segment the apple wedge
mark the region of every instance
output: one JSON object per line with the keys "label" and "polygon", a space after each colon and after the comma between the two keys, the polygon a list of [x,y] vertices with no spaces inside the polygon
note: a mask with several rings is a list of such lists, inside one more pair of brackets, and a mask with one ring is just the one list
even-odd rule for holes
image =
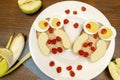
{"label": "apple wedge", "polygon": [[41,0],[18,0],[18,5],[22,12],[28,14],[32,14],[39,10],[39,8],[40,8],[42,4]]}
{"label": "apple wedge", "polygon": [[41,51],[44,55],[48,55],[50,51],[50,50],[47,46],[46,44],[48,39],[48,37],[47,33],[40,33],[38,36],[38,44]]}
{"label": "apple wedge", "polygon": [[96,48],[95,53],[94,51],[90,57],[90,60],[93,62],[95,62],[101,59],[104,55],[106,51],[107,47],[107,45],[105,41],[103,40],[98,40],[96,44],[97,46],[97,50]]}
{"label": "apple wedge", "polygon": [[117,66],[120,68],[120,58],[116,58],[115,61]]}
{"label": "apple wedge", "polygon": [[77,53],[81,48],[83,44],[88,38],[88,34],[84,33],[82,35],[77,38],[73,45],[73,49],[74,53]]}
{"label": "apple wedge", "polygon": [[110,62],[108,66],[109,71],[111,75],[114,80],[120,80],[120,75],[118,71],[120,69],[117,68],[115,63],[114,62]]}
{"label": "apple wedge", "polygon": [[55,35],[61,37],[62,41],[62,44],[64,48],[68,49],[72,46],[71,45],[70,41],[66,33],[62,30],[60,30],[56,29],[54,32]]}

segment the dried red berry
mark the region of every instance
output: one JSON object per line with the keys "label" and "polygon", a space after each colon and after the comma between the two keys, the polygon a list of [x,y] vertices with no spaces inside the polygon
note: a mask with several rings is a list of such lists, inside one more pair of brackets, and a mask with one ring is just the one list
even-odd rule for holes
{"label": "dried red berry", "polygon": [[47,27],[48,26],[48,22],[44,22],[44,26]]}
{"label": "dried red berry", "polygon": [[94,39],[97,39],[98,37],[98,33],[97,33],[93,35]]}
{"label": "dried red berry", "polygon": [[59,27],[61,24],[61,22],[59,21],[55,24]]}
{"label": "dried red berry", "polygon": [[73,11],[73,14],[76,15],[77,13],[77,11]]}
{"label": "dried red berry", "polygon": [[89,42],[88,45],[88,46],[92,46],[93,42]]}
{"label": "dried red berry", "polygon": [[91,47],[91,50],[94,51],[97,49],[95,47]]}
{"label": "dried red berry", "polygon": [[56,69],[57,73],[61,73],[62,69],[61,67],[57,67]]}
{"label": "dried red berry", "polygon": [[106,34],[107,32],[107,30],[106,29],[102,29],[101,32],[102,34]]}
{"label": "dried red berry", "polygon": [[81,9],[82,11],[86,11],[86,7],[82,6]]}
{"label": "dried red berry", "polygon": [[81,70],[82,69],[82,65],[78,65],[77,68],[77,70]]}
{"label": "dried red berry", "polygon": [[89,53],[88,52],[84,52],[84,55],[82,56],[87,57],[89,56]]}
{"label": "dried red berry", "polygon": [[63,49],[60,47],[58,47],[57,50],[60,54],[61,53],[63,52]]}
{"label": "dried red berry", "polygon": [[86,28],[90,29],[92,27],[90,26],[92,25],[88,24],[87,23]]}
{"label": "dried red berry", "polygon": [[52,61],[48,64],[52,67],[55,65],[54,61]]}
{"label": "dried red berry", "polygon": [[82,50],[80,50],[78,51],[79,55],[84,55],[84,51]]}
{"label": "dried red berry", "polygon": [[61,39],[58,35],[56,38],[56,41],[61,41]]}
{"label": "dried red berry", "polygon": [[69,20],[68,19],[64,19],[64,24],[68,24],[69,22]]}
{"label": "dried red berry", "polygon": [[76,22],[73,26],[75,27],[73,28],[78,28],[79,24],[77,23]]}
{"label": "dried red berry", "polygon": [[85,42],[83,45],[83,47],[87,47],[89,45]]}
{"label": "dried red berry", "polygon": [[56,39],[54,39],[50,42],[53,44],[56,44]]}
{"label": "dried red berry", "polygon": [[68,10],[67,8],[65,11],[66,14],[69,14],[70,12],[69,8]]}
{"label": "dried red berry", "polygon": [[57,49],[56,48],[52,48],[52,53],[55,54],[57,53]]}
{"label": "dried red berry", "polygon": [[49,44],[51,44],[51,40],[49,38],[47,42]]}
{"label": "dried red berry", "polygon": [[53,33],[54,29],[50,27],[49,30],[48,28],[49,33]]}
{"label": "dried red berry", "polygon": [[73,77],[75,76],[75,72],[71,70],[70,72],[70,76]]}
{"label": "dried red berry", "polygon": [[68,66],[65,68],[69,71],[72,70],[72,66]]}

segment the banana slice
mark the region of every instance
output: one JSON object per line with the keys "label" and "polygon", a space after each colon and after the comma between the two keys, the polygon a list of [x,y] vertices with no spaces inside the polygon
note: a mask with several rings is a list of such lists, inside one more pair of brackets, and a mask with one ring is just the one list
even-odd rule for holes
{"label": "banana slice", "polygon": [[71,47],[71,44],[69,39],[66,33],[62,30],[60,30],[56,29],[54,32],[55,35],[61,37],[62,41],[62,46],[63,44],[64,48],[68,48],[67,49]]}
{"label": "banana slice", "polygon": [[117,68],[115,63],[114,62],[110,62],[108,66],[109,71],[111,75],[114,80],[120,80],[120,75],[118,71],[118,68]]}
{"label": "banana slice", "polygon": [[79,48],[80,50],[83,44],[88,38],[88,34],[84,33],[82,35],[78,37],[78,40],[77,38],[73,45],[73,50],[76,54],[79,50]]}
{"label": "banana slice", "polygon": [[95,53],[94,51],[90,57],[90,59],[92,62],[96,62],[97,61],[103,57],[105,53],[107,48],[107,44],[104,42],[106,41],[100,40],[97,42],[97,50],[96,48]]}
{"label": "banana slice", "polygon": [[38,37],[38,44],[40,49],[44,55],[48,55],[50,51],[50,50],[47,46],[46,44],[48,39],[48,37],[47,33],[40,33]]}

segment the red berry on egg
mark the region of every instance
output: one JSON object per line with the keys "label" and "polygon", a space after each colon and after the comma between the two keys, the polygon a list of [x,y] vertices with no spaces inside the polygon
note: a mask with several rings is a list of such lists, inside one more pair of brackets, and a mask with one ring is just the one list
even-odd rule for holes
{"label": "red berry on egg", "polygon": [[61,22],[59,21],[55,24],[59,27],[61,24]]}
{"label": "red berry on egg", "polygon": [[86,28],[90,29],[92,27],[90,26],[92,25],[88,24],[87,23]]}

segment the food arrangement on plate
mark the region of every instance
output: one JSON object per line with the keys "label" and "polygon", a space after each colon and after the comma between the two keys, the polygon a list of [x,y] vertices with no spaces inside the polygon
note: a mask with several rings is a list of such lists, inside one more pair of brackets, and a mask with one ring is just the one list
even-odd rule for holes
{"label": "food arrangement on plate", "polygon": [[[68,15],[64,16],[48,18],[43,19],[38,21],[37,25],[35,27],[37,36],[38,44],[39,48],[43,55],[48,56],[52,54],[56,55],[59,54],[64,54],[64,50],[68,50],[68,49],[72,51],[72,52],[78,56],[81,56],[85,58],[90,58],[88,59],[92,62],[96,62],[100,60],[104,55],[109,45],[110,41],[111,40],[115,38],[116,34],[116,33],[115,29],[111,26],[106,26],[98,22],[91,20],[86,21],[81,24],[80,24],[79,20],[80,18],[81,17],[77,16],[76,17],[77,11],[73,11],[73,14],[71,15],[69,15],[70,11],[71,10],[67,9],[66,8],[65,13]],[[66,69],[71,72],[70,73],[71,77],[74,77],[75,75],[74,71],[72,70],[72,66],[67,66]],[[71,28],[74,32],[72,34],[76,36],[71,38],[70,39],[71,35],[68,36],[68,29],[69,31],[71,26],[73,28]],[[57,73],[60,73],[62,70],[61,66],[56,68]],[[55,61],[51,61],[49,64],[52,68],[55,64]],[[82,69],[82,65],[78,65],[80,66],[80,70]],[[66,28],[67,26],[67,30]],[[76,33],[78,34],[75,34]]]}
{"label": "food arrangement on plate", "polygon": [[[116,30],[109,23],[106,19],[105,16],[98,11],[94,8],[86,4],[79,2],[70,1],[62,2],[49,7],[38,16],[32,26],[30,37],[30,48],[33,58],[33,59],[39,68],[46,74],[54,79],[73,79],[77,80],[82,79],[91,79],[97,75],[102,71],[103,71],[112,57],[114,49],[114,41],[116,34]],[[33,49],[31,41],[34,42],[35,46],[38,49]],[[93,73],[90,76],[91,70],[94,67]],[[102,17],[98,20],[97,21],[98,17],[97,15],[101,16]],[[74,7],[71,6],[72,2],[75,4]],[[82,74],[86,74],[85,75],[80,77],[78,76]],[[48,14],[46,13],[51,13],[49,12],[55,12],[52,14]],[[39,59],[41,59],[46,62],[44,63]],[[60,6],[63,4],[64,8]],[[111,49],[111,54],[108,54],[109,53]],[[96,68],[96,64],[97,66],[99,69]],[[90,13],[95,13],[94,15]],[[102,62],[105,60],[105,63]],[[66,3],[70,3],[69,5]],[[54,73],[53,75],[50,73]],[[108,59],[108,60],[105,59],[109,58]],[[88,71],[87,73],[85,72]]]}

